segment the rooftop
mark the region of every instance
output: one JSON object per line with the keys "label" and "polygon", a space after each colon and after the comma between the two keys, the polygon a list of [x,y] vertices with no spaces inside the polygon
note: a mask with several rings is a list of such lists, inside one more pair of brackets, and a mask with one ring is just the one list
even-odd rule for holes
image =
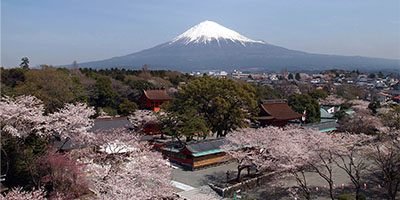
{"label": "rooftop", "polygon": [[298,119],[301,117],[301,114],[297,113],[290,108],[286,101],[287,100],[273,100],[271,101],[263,101],[261,105],[261,109],[269,116],[259,116],[263,118],[259,118],[262,119],[264,118],[267,119],[287,120]]}
{"label": "rooftop", "polygon": [[148,99],[153,100],[172,100],[172,98],[168,96],[167,92],[165,91],[167,90],[144,90],[144,93],[143,93]]}
{"label": "rooftop", "polygon": [[104,130],[108,131],[107,130],[122,128],[134,129],[132,128],[134,128],[132,124],[129,121],[127,117],[115,117],[113,118],[101,118],[95,119],[94,124],[94,126],[89,130],[91,131]]}

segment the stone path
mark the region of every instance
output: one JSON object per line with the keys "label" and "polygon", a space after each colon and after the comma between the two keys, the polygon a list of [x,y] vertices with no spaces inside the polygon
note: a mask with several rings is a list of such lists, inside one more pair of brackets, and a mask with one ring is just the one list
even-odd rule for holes
{"label": "stone path", "polygon": [[183,183],[178,182],[176,181],[172,181],[172,185],[175,187],[184,191],[187,191],[195,189],[195,188],[190,186]]}
{"label": "stone path", "polygon": [[186,191],[178,192],[177,194],[181,197],[188,200],[221,200],[222,198],[213,190],[208,186],[206,184],[205,186],[201,186],[201,187]]}

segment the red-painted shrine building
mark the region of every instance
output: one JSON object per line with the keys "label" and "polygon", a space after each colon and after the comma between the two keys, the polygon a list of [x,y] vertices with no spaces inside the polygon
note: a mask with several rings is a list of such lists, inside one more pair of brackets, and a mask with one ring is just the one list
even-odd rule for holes
{"label": "red-painted shrine building", "polygon": [[166,90],[145,90],[139,100],[141,101],[141,102],[140,106],[145,109],[153,110],[154,111],[158,111],[161,104],[168,102],[172,100],[172,98],[168,96]]}

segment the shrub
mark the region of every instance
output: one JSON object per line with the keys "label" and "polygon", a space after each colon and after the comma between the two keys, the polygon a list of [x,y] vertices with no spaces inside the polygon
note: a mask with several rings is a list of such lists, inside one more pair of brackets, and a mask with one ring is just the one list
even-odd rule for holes
{"label": "shrub", "polygon": [[341,194],[338,199],[339,200],[355,200],[355,197],[353,195],[349,194]]}
{"label": "shrub", "polygon": [[358,200],[366,200],[366,195],[364,193],[360,192],[356,195],[356,196]]}

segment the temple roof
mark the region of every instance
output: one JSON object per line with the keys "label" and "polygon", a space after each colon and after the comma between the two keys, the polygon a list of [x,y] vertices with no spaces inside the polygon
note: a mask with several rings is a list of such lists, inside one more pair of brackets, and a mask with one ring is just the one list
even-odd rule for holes
{"label": "temple roof", "polygon": [[[300,119],[302,115],[292,110],[286,102],[287,101],[266,101],[261,104],[261,110],[262,108],[261,114],[258,118],[262,120],[265,119],[270,119],[285,120]],[[262,115],[265,114],[267,115]]]}
{"label": "temple roof", "polygon": [[143,95],[147,97],[148,99],[153,100],[172,100],[172,98],[168,96],[167,92],[165,91],[167,90],[144,90],[144,91]]}
{"label": "temple roof", "polygon": [[94,124],[90,131],[95,132],[93,131],[102,130],[107,131],[109,130],[121,128],[133,129],[134,128],[132,124],[130,122],[127,117],[116,117],[112,118],[99,118],[94,120]]}
{"label": "temple roof", "polygon": [[224,140],[222,139],[216,139],[212,140],[205,140],[198,142],[196,142],[188,143],[186,147],[187,147],[187,149],[193,153],[197,153],[211,150],[220,149],[221,146],[224,145]]}

